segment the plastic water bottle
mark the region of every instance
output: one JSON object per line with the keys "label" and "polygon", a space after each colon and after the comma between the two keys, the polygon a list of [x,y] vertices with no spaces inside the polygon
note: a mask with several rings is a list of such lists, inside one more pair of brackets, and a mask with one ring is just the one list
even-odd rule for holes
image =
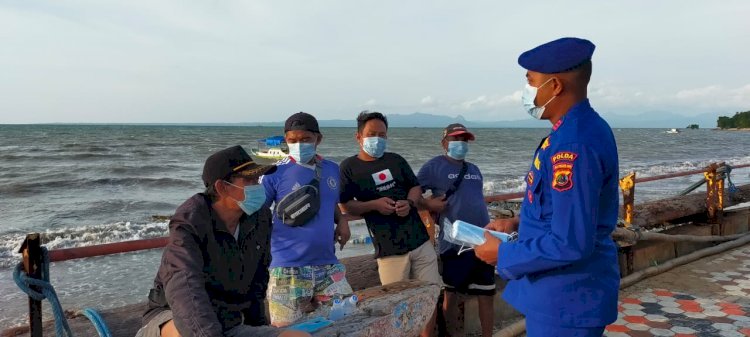
{"label": "plastic water bottle", "polygon": [[338,299],[334,299],[331,310],[329,314],[329,320],[331,320],[335,321],[340,319],[344,317],[345,315],[345,311],[344,302],[340,299],[336,298]]}
{"label": "plastic water bottle", "polygon": [[329,320],[335,321],[341,319],[345,317],[353,314],[356,310],[358,298],[355,294],[350,297],[345,299],[334,299],[331,310],[329,314]]}
{"label": "plastic water bottle", "polygon": [[358,299],[357,295],[353,295],[344,301],[344,316],[348,316],[353,314],[356,310],[357,302],[358,304]]}

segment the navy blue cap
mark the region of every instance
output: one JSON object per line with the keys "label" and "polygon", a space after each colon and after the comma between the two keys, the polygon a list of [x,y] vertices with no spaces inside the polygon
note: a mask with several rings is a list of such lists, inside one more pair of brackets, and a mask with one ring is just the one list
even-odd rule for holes
{"label": "navy blue cap", "polygon": [[595,47],[593,43],[585,39],[566,37],[543,44],[521,54],[518,59],[519,65],[528,70],[548,74],[559,73],[572,70],[586,63],[591,60]]}
{"label": "navy blue cap", "polygon": [[202,178],[206,187],[212,185],[218,180],[225,179],[231,175],[236,174],[252,178],[257,178],[263,175],[275,173],[276,165],[260,165],[254,162],[251,156],[240,146],[237,145],[232,147],[219,151],[209,156],[205,162],[203,170]]}
{"label": "navy blue cap", "polygon": [[284,132],[286,133],[287,131],[296,130],[308,131],[316,133],[320,133],[319,125],[315,117],[310,114],[303,112],[299,112],[294,114],[287,119],[285,123]]}

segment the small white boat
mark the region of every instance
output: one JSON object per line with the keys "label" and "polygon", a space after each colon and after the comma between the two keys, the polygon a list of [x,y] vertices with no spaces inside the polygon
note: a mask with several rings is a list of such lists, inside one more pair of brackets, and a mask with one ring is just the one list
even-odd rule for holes
{"label": "small white boat", "polygon": [[681,132],[678,129],[674,128],[671,129],[666,131],[667,134],[677,134]]}
{"label": "small white boat", "polygon": [[251,155],[259,159],[270,160],[277,161],[285,158],[289,155],[280,148],[269,148],[271,149],[263,150],[255,149],[251,149]]}
{"label": "small white boat", "polygon": [[274,136],[258,140],[258,147],[250,149],[250,153],[256,161],[265,162],[274,162],[286,158],[288,155],[288,147],[287,147],[283,136]]}

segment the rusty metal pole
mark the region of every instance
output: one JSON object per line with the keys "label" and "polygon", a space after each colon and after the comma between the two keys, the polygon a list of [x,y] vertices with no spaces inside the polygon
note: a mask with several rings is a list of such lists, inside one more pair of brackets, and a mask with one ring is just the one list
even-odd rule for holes
{"label": "rusty metal pole", "polygon": [[[619,182],[623,198],[622,213],[623,214],[624,226],[627,228],[631,227],[634,216],[634,198],[636,178],[636,173],[634,171],[621,178]],[[624,253],[625,263],[625,271],[626,275],[632,274],[634,267],[634,251],[631,243],[626,244],[618,241],[621,247],[621,252]]]}
{"label": "rusty metal pole", "polygon": [[[723,222],[724,191],[724,188],[726,176],[726,170],[722,170],[721,174],[716,174],[716,186],[715,190],[716,194],[716,199],[715,210],[716,208],[715,219],[719,226],[719,231],[720,235],[725,235],[725,232]],[[720,165],[721,167],[727,166],[723,161]]]}
{"label": "rusty metal pole", "polygon": [[715,162],[709,165],[704,173],[707,189],[706,202],[708,217],[708,223],[712,225],[712,235],[720,235],[720,229],[718,225],[717,216],[716,218],[717,212],[718,197],[716,179],[718,165]]}
{"label": "rusty metal pole", "polygon": [[636,173],[633,171],[621,179],[620,178],[619,184],[622,191],[623,199],[623,215],[625,223],[625,227],[629,227],[631,226],[634,214],[634,193]]}
{"label": "rusty metal pole", "polygon": [[[27,234],[26,238],[19,251],[22,255],[23,259],[23,267],[24,271],[30,278],[41,279],[42,265],[42,258],[40,234],[37,233]],[[42,306],[41,301],[37,301],[29,297],[29,325],[31,337],[42,337]],[[31,286],[32,290],[41,291],[38,287]]]}

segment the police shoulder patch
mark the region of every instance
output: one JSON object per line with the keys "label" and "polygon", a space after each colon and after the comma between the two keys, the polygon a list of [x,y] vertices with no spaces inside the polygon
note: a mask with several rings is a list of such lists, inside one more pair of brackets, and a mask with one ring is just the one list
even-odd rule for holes
{"label": "police shoulder patch", "polygon": [[573,162],[563,162],[553,166],[553,171],[552,188],[557,191],[561,192],[569,190],[573,187]]}
{"label": "police shoulder patch", "polygon": [[579,156],[576,153],[568,151],[561,151],[556,153],[550,157],[551,159],[552,164],[554,165],[560,162],[569,162],[571,163],[575,161],[575,159]]}

